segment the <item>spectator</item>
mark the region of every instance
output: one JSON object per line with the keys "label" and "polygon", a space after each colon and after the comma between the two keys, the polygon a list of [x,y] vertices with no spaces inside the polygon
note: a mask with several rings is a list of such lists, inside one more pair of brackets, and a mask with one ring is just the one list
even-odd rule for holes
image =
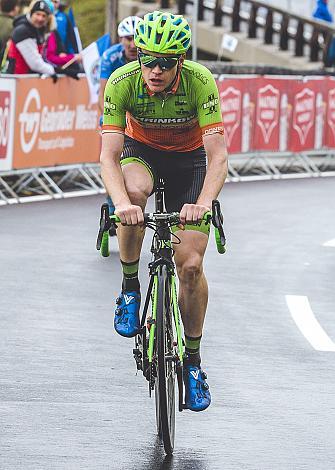
{"label": "spectator", "polygon": [[81,57],[80,54],[71,54],[66,52],[66,49],[61,39],[61,37],[56,27],[50,33],[47,39],[43,53],[43,56],[45,60],[55,66],[62,66],[75,58],[75,62],[70,66],[74,70],[79,71],[77,63],[81,61]]}
{"label": "spectator", "polygon": [[332,23],[333,22],[333,18],[329,10],[328,5],[328,0],[317,0],[317,5],[315,10],[313,14],[313,17],[317,19]]}
{"label": "spectator", "polygon": [[55,75],[55,70],[53,66],[45,62],[41,54],[46,40],[48,29],[53,18],[52,13],[47,1],[39,0],[33,0],[30,5],[27,15],[21,16],[14,20],[14,29],[10,43],[8,55],[9,62],[7,72],[17,74],[37,73],[49,75]]}
{"label": "spectator", "polygon": [[7,43],[11,35],[13,28],[13,19],[19,12],[18,0],[1,0],[0,3],[0,63],[1,66],[3,59],[5,51],[6,51]]}
{"label": "spectator", "polygon": [[103,113],[104,103],[104,90],[108,79],[113,71],[129,62],[133,61],[137,59],[137,49],[134,43],[134,37],[135,29],[140,17],[136,16],[129,16],[122,20],[119,25],[118,28],[119,43],[115,44],[105,51],[102,56],[100,76],[100,84],[99,105],[101,113]]}
{"label": "spectator", "polygon": [[[329,10],[328,5],[328,0],[318,0],[316,8],[312,16],[316,19],[325,21],[331,23],[333,22],[333,17]],[[335,41],[334,37],[330,40],[328,52],[325,64],[326,67],[330,67],[334,65],[335,61]]]}
{"label": "spectator", "polygon": [[63,10],[63,6],[59,0],[52,0],[55,10],[55,16],[57,24],[57,30],[59,34],[61,40],[65,48],[65,52],[70,54],[74,54],[79,52],[75,35],[71,22],[67,14]]}

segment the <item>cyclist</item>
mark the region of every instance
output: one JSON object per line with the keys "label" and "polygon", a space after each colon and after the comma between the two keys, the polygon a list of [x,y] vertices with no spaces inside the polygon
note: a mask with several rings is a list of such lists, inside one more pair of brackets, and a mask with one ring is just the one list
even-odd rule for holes
{"label": "cyclist", "polygon": [[205,374],[201,367],[200,344],[208,297],[207,282],[203,272],[203,257],[208,243],[208,229],[202,220],[203,215],[211,208],[211,201],[218,196],[227,174],[227,156],[218,91],[213,76],[204,66],[184,59],[191,42],[191,32],[188,22],[182,16],[157,11],[147,14],[136,26],[135,43],[138,49],[138,62],[130,63],[114,72],[109,79],[105,91],[104,116],[101,159],[103,181],[115,204],[115,213],[120,217],[122,224],[118,229],[118,238],[123,275],[122,290],[117,302],[114,324],[116,330],[121,336],[130,337],[135,336],[139,329],[140,288],[138,277],[139,260],[143,236],[143,212],[148,198],[155,188],[157,178],[163,177],[165,181],[166,206],[168,211],[180,211],[180,219],[185,229],[177,232],[182,243],[175,245],[175,259],[180,286],[179,293],[179,303],[185,332],[185,350],[184,375],[186,406],[192,411],[202,411],[210,405],[211,397]]}
{"label": "cyclist", "polygon": [[[104,92],[107,81],[111,74],[118,68],[128,63],[137,59],[137,49],[134,43],[134,35],[136,26],[140,18],[136,16],[130,16],[123,19],[118,26],[118,34],[120,42],[113,45],[104,52],[102,56],[100,72],[100,81],[99,104],[101,113],[103,113],[104,105]],[[107,199],[109,207],[109,213],[114,214],[114,205],[109,195]],[[115,229],[111,228],[110,235],[116,235]]]}

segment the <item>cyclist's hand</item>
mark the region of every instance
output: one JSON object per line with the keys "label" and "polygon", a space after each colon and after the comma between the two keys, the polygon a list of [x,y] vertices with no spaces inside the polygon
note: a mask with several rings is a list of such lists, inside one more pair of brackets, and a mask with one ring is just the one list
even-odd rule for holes
{"label": "cyclist's hand", "polygon": [[139,225],[143,225],[144,221],[143,211],[140,206],[129,204],[127,205],[121,205],[115,207],[115,213],[120,219],[122,225],[132,226]]}
{"label": "cyclist's hand", "polygon": [[194,204],[184,204],[180,213],[180,220],[183,225],[188,224],[194,224],[200,222],[206,212],[210,211],[210,209],[206,206]]}

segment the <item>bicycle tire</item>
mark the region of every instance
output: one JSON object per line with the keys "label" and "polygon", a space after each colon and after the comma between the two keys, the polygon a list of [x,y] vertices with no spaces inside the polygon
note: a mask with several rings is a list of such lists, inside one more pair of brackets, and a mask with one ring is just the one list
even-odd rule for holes
{"label": "bicycle tire", "polygon": [[170,282],[166,266],[162,266],[161,271],[158,275],[157,310],[156,315],[157,375],[155,386],[156,416],[157,429],[158,434],[163,441],[165,451],[168,455],[173,453],[175,432],[175,391],[176,365],[175,361],[171,359],[174,355],[173,344],[172,321],[172,317],[170,297]]}

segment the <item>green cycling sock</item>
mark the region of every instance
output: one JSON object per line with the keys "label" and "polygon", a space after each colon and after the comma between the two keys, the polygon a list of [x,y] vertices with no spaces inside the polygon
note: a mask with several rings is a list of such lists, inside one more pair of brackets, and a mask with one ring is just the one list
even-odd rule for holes
{"label": "green cycling sock", "polygon": [[123,275],[122,290],[125,291],[138,291],[140,290],[140,286],[138,277],[139,263],[139,259],[133,262],[124,262],[121,260]]}

